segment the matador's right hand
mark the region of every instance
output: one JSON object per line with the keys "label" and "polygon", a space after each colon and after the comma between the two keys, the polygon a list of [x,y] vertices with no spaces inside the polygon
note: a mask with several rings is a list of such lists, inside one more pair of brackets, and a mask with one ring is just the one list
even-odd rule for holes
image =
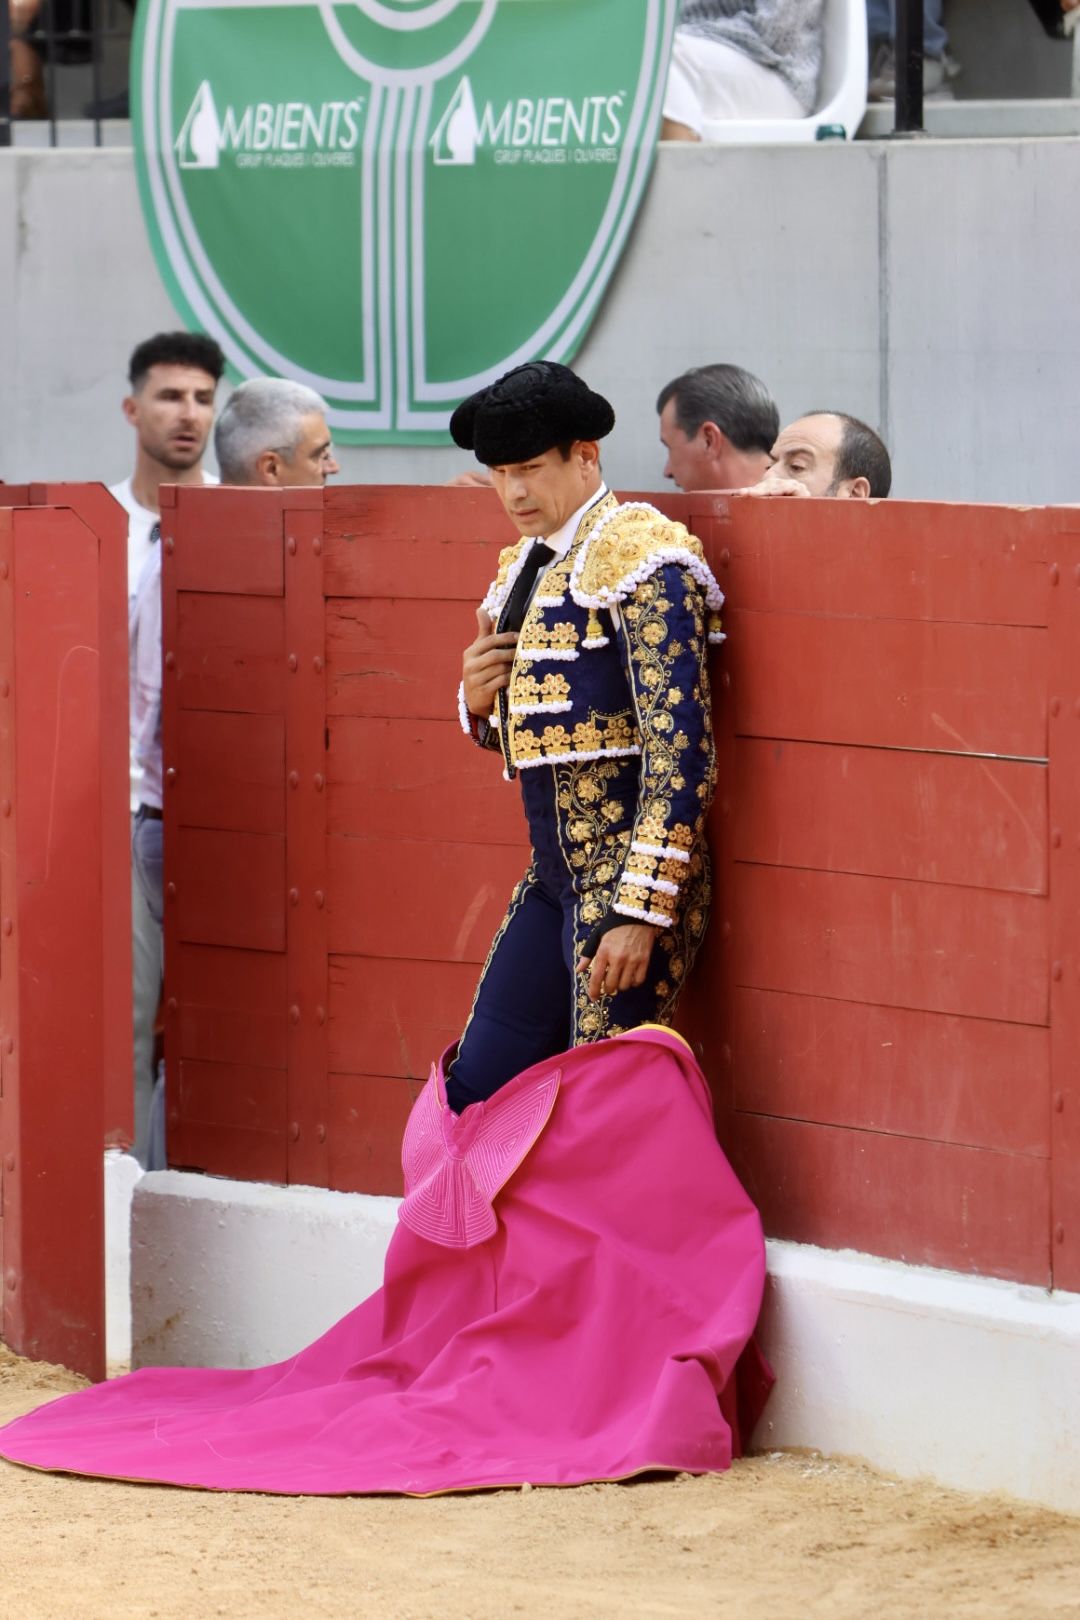
{"label": "matador's right hand", "polygon": [[518,636],[516,632],[494,633],[492,620],[483,608],[477,608],[478,638],[465,651],[463,657],[463,678],[465,702],[470,713],[478,718],[486,719],[490,717],[498,691],[508,685]]}

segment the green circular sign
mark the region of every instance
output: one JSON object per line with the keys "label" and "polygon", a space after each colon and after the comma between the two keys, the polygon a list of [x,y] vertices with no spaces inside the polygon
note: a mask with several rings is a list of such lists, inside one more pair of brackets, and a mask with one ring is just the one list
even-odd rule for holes
{"label": "green circular sign", "polygon": [[446,442],[448,414],[463,397],[515,364],[540,357],[569,361],[582,341],[627,238],[651,168],[677,0],[202,0],[140,0],[132,67],[133,111],[141,198],[158,267],[184,320],[219,339],[237,376],[286,375],[308,383],[326,398],[334,434],[344,442]]}

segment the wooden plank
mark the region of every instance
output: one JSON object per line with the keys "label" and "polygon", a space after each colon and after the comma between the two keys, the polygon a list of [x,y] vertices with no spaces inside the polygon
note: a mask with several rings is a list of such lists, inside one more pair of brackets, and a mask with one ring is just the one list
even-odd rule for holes
{"label": "wooden plank", "polygon": [[175,547],[175,574],[178,591],[228,593],[243,597],[282,596],[284,587],[282,492],[276,489],[184,486],[165,486],[161,506],[162,537],[166,547]]}
{"label": "wooden plank", "polygon": [[331,837],[327,842],[329,876],[327,909],[330,953],[434,961],[483,962],[515,886],[528,866],[520,851],[510,847]]}
{"label": "wooden plank", "polygon": [[286,1127],[287,1077],[282,1069],[184,1059],[180,1064],[179,1093],[174,1104],[170,1091],[170,1105],[178,1109],[178,1123],[190,1130],[195,1125],[221,1126],[239,1130],[279,1134],[283,1139]]}
{"label": "wooden plank", "polygon": [[166,886],[166,906],[176,905],[180,940],[257,951],[284,951],[286,942],[285,903],[285,842],[282,837],[187,828],[178,831],[176,854]]}
{"label": "wooden plank", "polygon": [[734,995],[734,1020],[730,1035],[736,1107],[761,1114],[1045,1157],[1049,1156],[1049,1033],[1046,1028],[739,988]]}
{"label": "wooden plank", "polygon": [[852,504],[731,498],[709,504],[691,495],[689,525],[703,541],[722,588],[739,608],[774,613],[793,612],[999,625],[1048,625],[1050,606],[1049,564],[1053,559],[1054,536],[1045,511],[976,505],[933,505],[891,501],[863,507]]}
{"label": "wooden plank", "polygon": [[1080,1291],[1080,1077],[1077,1072],[1077,1055],[1080,1048],[1080,535],[1058,537],[1059,586],[1053,593],[1050,711],[1050,796],[1051,996],[1052,1258],[1054,1287]]}
{"label": "wooden plank", "polygon": [[761,1212],[767,1235],[834,1248],[853,1249],[911,1263],[930,1265],[1046,1286],[1049,1280],[1049,1166],[1045,1160],[921,1140],[738,1114],[727,1147],[734,1169]]}
{"label": "wooden plank", "polygon": [[179,1057],[284,1070],[287,1065],[287,998],[286,965],[284,954],[181,944],[174,964],[170,964],[169,989],[166,1010],[168,1022],[176,1021]]}
{"label": "wooden plank", "polygon": [[282,599],[179,592],[176,596],[176,644],[170,640],[168,614],[165,618],[165,650],[166,674],[174,667],[180,708],[274,714],[284,712],[286,668],[284,638],[284,605]]}
{"label": "wooden plank", "polygon": [[177,816],[182,826],[282,835],[285,829],[285,723],[280,715],[241,714],[188,709],[178,713],[176,761],[166,761],[166,786],[177,798]]}
{"label": "wooden plank", "polygon": [[882,879],[762,866],[735,865],[729,892],[734,982],[739,985],[1032,1024],[1046,1024],[1048,1016],[1048,905],[1035,897]]}
{"label": "wooden plank", "polygon": [[736,731],[744,735],[843,743],[1046,758],[1046,695],[1048,638],[1037,629],[749,612],[742,608],[724,615],[729,637],[723,653],[734,699]]}
{"label": "wooden plank", "polygon": [[740,860],[1046,894],[1047,881],[1047,773],[1044,765],[981,758],[740,738],[736,745],[734,777],[723,796],[733,803],[735,857]]}
{"label": "wooden plank", "polygon": [[463,650],[476,637],[476,619],[469,606],[460,602],[366,599],[362,601],[333,598],[326,604],[327,688],[327,715],[443,719],[456,716]]}
{"label": "wooden plank", "polygon": [[396,1076],[422,1082],[427,1078],[431,1064],[462,1033],[479,977],[475,963],[417,961],[338,955],[330,958],[329,1063],[333,1071]]}
{"label": "wooden plank", "polygon": [[503,781],[499,754],[479,750],[463,733],[458,720],[332,718],[329,727],[327,814],[330,833],[388,839],[401,838],[503,844],[528,849],[528,837],[518,788]]}
{"label": "wooden plank", "polygon": [[326,582],[328,595],[346,597],[427,598],[479,603],[496,571],[499,549],[513,542],[514,533],[493,491],[458,489],[412,491],[410,500],[402,502],[400,490],[374,489],[327,492],[326,535]]}
{"label": "wooden plank", "polygon": [[284,1185],[286,1181],[286,1135],[282,1132],[249,1130],[235,1127],[211,1125],[201,1121],[188,1125],[181,1120],[174,1121],[170,1113],[167,1139],[170,1168],[192,1170],[234,1179]]}
{"label": "wooden plank", "polygon": [[329,1077],[329,1185],[336,1190],[401,1197],[403,1190],[401,1163],[401,1143],[407,1118],[419,1088],[397,1077],[331,1073]]}

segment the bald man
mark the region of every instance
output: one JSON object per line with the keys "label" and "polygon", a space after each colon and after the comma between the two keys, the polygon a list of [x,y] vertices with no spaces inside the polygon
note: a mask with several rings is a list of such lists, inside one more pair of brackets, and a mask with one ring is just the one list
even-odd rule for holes
{"label": "bald man", "polygon": [[879,435],[858,419],[844,413],[821,411],[808,414],[787,426],[779,434],[771,451],[772,465],[760,482],[745,491],[756,495],[859,499],[888,497],[893,477],[889,453]]}

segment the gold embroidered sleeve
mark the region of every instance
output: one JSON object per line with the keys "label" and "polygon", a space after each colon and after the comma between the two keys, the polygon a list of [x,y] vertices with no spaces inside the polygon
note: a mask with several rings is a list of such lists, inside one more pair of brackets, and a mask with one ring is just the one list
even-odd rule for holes
{"label": "gold embroidered sleeve", "polygon": [[716,770],[707,657],[708,609],[704,591],[691,569],[669,564],[642,581],[616,616],[642,740],[642,763],[638,807],[629,850],[611,908],[619,914],[667,928],[674,922],[694,847],[702,835],[705,817],[714,791]]}

